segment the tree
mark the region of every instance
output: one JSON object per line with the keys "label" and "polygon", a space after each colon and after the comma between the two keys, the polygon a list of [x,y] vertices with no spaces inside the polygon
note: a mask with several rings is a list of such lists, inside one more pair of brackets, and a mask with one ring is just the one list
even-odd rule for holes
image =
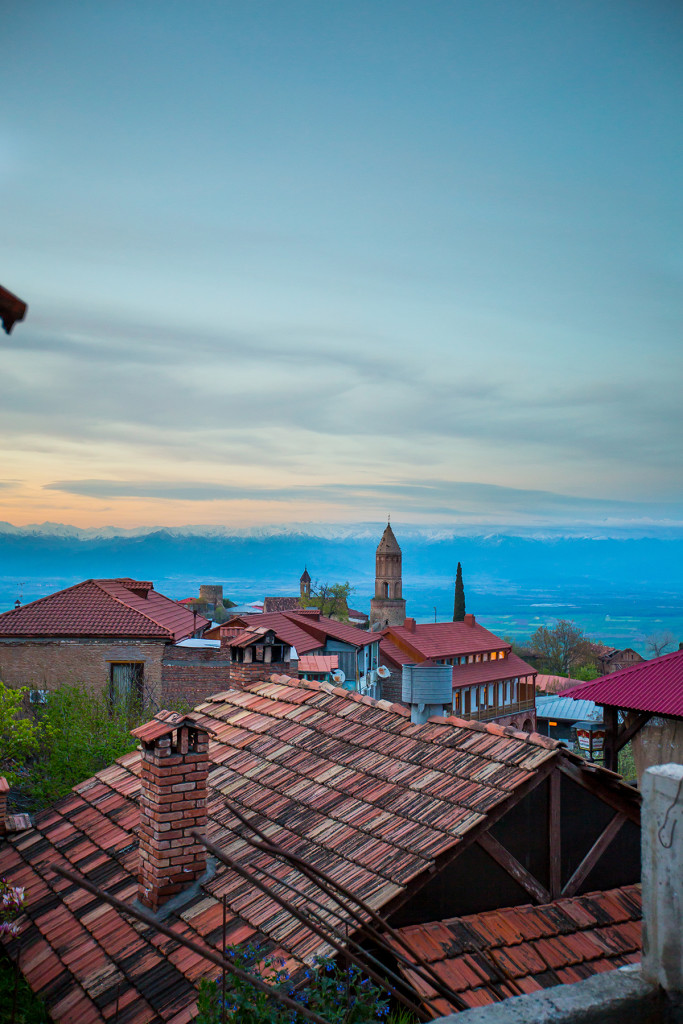
{"label": "tree", "polygon": [[464,621],[466,606],[461,564],[459,561],[457,566],[455,586],[454,607],[453,622],[459,622]]}
{"label": "tree", "polygon": [[310,586],[310,595],[307,600],[302,598],[302,603],[306,600],[304,607],[317,607],[323,616],[347,622],[349,618],[348,611],[348,598],[354,589],[348,581],[343,584],[321,583],[317,581]]}
{"label": "tree", "polygon": [[590,641],[578,625],[570,620],[559,619],[554,628],[542,626],[537,629],[530,639],[531,646],[537,651],[547,671],[551,674],[568,676],[572,667],[584,664],[590,660]]}
{"label": "tree", "polygon": [[674,645],[675,641],[674,635],[667,631],[649,635],[645,640],[645,645],[648,652],[652,657],[659,657],[665,653],[670,648]]}

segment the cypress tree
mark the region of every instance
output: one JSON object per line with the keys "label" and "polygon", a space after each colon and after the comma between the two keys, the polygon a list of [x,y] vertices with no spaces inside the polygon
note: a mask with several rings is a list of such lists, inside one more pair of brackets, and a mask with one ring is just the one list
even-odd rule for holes
{"label": "cypress tree", "polygon": [[464,621],[465,611],[465,596],[462,575],[462,570],[461,563],[458,561],[457,568],[455,586],[454,609],[453,622]]}

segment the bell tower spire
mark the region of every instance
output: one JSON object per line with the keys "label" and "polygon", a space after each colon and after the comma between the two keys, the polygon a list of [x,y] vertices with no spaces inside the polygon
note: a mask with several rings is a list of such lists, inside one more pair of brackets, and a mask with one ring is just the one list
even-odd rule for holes
{"label": "bell tower spire", "polygon": [[402,625],[405,619],[405,601],[402,596],[402,552],[390,525],[390,516],[376,551],[375,595],[371,601],[370,628],[376,625],[380,628],[390,625]]}

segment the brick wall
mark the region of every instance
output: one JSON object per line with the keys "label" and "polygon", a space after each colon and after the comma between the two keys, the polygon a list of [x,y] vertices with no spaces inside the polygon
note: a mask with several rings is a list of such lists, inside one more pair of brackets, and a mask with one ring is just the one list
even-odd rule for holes
{"label": "brick wall", "polygon": [[229,688],[231,667],[229,651],[213,648],[202,648],[180,647],[170,645],[165,649],[161,667],[161,686],[164,706],[174,705],[181,701],[186,701],[189,705],[194,706],[214,694]]}
{"label": "brick wall", "polygon": [[234,663],[232,667],[231,681],[233,685],[240,686],[238,685],[260,679],[268,680],[272,674],[290,674],[290,663],[280,662],[262,663],[264,662],[253,662],[251,663]]}
{"label": "brick wall", "polygon": [[111,662],[143,662],[146,694],[158,702],[161,696],[161,662],[165,645],[161,643],[147,643],[134,641],[84,640],[53,640],[49,641],[0,641],[0,680],[9,685],[25,685],[38,689],[54,689],[65,683],[80,683],[96,692],[108,691]]}

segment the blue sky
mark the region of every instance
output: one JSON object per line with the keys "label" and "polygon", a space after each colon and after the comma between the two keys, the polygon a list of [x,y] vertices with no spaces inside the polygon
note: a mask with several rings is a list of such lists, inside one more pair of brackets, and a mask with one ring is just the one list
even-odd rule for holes
{"label": "blue sky", "polygon": [[17,524],[52,519],[84,526],[366,520],[391,511],[396,522],[683,521],[680,403],[683,239],[683,7],[665,2],[331,2],[4,2],[0,126],[0,282],[29,302],[29,318],[0,343],[1,518]]}

